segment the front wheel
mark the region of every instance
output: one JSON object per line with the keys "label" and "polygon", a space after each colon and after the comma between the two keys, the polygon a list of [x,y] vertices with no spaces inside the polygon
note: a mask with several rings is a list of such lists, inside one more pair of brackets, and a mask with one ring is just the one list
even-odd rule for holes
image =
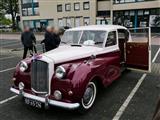
{"label": "front wheel", "polygon": [[86,111],[91,108],[94,103],[96,96],[97,92],[97,88],[95,82],[89,82],[89,84],[88,84],[83,96],[82,100],[81,98],[81,103],[80,112],[82,112],[82,113]]}

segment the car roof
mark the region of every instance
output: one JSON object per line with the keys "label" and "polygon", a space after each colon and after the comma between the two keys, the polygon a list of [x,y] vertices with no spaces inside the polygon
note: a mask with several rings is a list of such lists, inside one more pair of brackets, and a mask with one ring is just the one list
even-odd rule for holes
{"label": "car roof", "polygon": [[91,25],[87,26],[83,26],[72,28],[66,31],[71,31],[84,30],[101,30],[108,31],[118,29],[126,29],[128,28],[118,25]]}

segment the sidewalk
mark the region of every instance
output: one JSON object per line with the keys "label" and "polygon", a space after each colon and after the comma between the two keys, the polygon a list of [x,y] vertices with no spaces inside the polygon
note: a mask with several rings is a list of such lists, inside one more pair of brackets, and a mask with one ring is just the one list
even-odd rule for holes
{"label": "sidewalk", "polygon": [[[2,33],[1,35],[0,33],[0,39],[6,40],[4,39],[11,40],[20,40],[21,36],[21,34],[16,34],[18,33],[12,34],[6,34]],[[44,35],[42,34],[35,34],[37,40],[41,40],[40,41],[44,39]]]}

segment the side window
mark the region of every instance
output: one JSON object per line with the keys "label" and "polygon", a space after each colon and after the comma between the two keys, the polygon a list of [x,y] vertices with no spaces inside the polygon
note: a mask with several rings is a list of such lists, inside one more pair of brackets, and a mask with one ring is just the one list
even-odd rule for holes
{"label": "side window", "polygon": [[112,46],[117,44],[117,38],[116,31],[111,31],[113,32],[109,32],[108,35],[107,40],[105,46],[106,47]]}
{"label": "side window", "polygon": [[118,38],[119,40],[123,40],[128,41],[129,39],[129,34],[127,30],[123,29],[118,29]]}

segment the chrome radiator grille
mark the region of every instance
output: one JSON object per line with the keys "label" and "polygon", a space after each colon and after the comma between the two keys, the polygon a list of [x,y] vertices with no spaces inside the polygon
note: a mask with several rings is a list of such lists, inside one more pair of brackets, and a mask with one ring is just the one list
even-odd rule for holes
{"label": "chrome radiator grille", "polygon": [[48,80],[49,82],[48,73],[48,63],[47,63],[43,61],[38,60],[34,60],[33,62],[32,60],[31,67],[31,86],[34,91],[42,93],[48,92]]}

